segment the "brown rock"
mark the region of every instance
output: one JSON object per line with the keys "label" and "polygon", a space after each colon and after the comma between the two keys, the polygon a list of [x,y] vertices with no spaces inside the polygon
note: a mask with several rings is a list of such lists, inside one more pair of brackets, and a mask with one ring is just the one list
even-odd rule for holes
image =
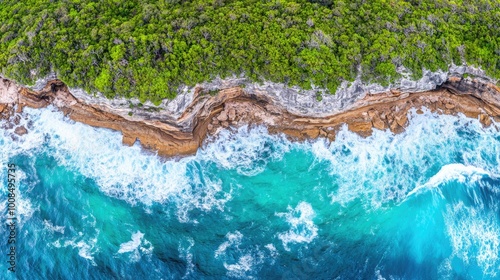
{"label": "brown rock", "polygon": [[227,128],[229,125],[230,124],[226,121],[224,121],[221,123],[222,127]]}
{"label": "brown rock", "polygon": [[455,105],[451,103],[448,103],[444,106],[448,109],[451,110],[455,108]]}
{"label": "brown rock", "polygon": [[213,125],[212,124],[208,124],[207,128],[210,132],[213,128]]}
{"label": "brown rock", "polygon": [[372,125],[371,121],[357,120],[349,123],[348,124],[348,129],[353,132],[359,133],[364,135],[368,135],[371,134],[372,130]]}
{"label": "brown rock", "polygon": [[393,96],[398,97],[401,95],[401,91],[396,90],[392,90],[389,92],[391,92]]}
{"label": "brown rock", "polygon": [[382,111],[379,115],[382,120],[385,120],[386,118],[386,112]]}
{"label": "brown rock", "polygon": [[388,113],[386,116],[387,120],[389,121],[393,121],[394,119],[394,115],[392,113]]}
{"label": "brown rock", "polygon": [[15,133],[20,136],[24,135],[28,133],[27,129],[23,126],[19,126],[15,128],[14,133]]}
{"label": "brown rock", "polygon": [[424,113],[420,108],[416,110],[416,113],[419,114],[423,114]]}
{"label": "brown rock", "polygon": [[319,131],[319,135],[323,137],[327,137],[328,135],[328,134],[324,129],[320,129]]}
{"label": "brown rock", "polygon": [[336,137],[336,135],[334,131],[330,131],[327,136],[330,141],[335,141]]}
{"label": "brown rock", "polygon": [[480,114],[479,116],[479,120],[483,125],[485,127],[489,127],[492,123],[492,121],[489,115],[485,114]]}
{"label": "brown rock", "polygon": [[217,120],[222,121],[220,122],[225,121],[228,119],[227,113],[224,111],[222,111],[219,115],[218,117],[217,115]]}
{"label": "brown rock", "polygon": [[464,109],[462,105],[462,110],[459,111],[469,118],[475,118],[477,119],[480,113],[480,109],[478,108],[473,108],[469,107]]}
{"label": "brown rock", "polygon": [[316,128],[312,128],[314,129],[307,129],[302,132],[308,137],[313,139],[316,138],[317,138],[320,133],[320,130]]}
{"label": "brown rock", "polygon": [[136,142],[137,138],[133,136],[126,133],[123,134],[122,142],[124,145],[131,146]]}
{"label": "brown rock", "polygon": [[426,99],[429,100],[429,102],[434,103],[438,102],[439,98],[438,96],[431,96]]}
{"label": "brown rock", "polygon": [[236,117],[236,112],[234,108],[231,108],[228,113],[228,117],[230,121],[234,121]]}
{"label": "brown rock", "polygon": [[487,105],[489,106],[484,106],[481,108],[485,110],[488,115],[493,116],[499,116],[500,114],[500,110],[498,108],[494,107]]}
{"label": "brown rock", "polygon": [[301,139],[302,137],[302,136],[301,132],[296,129],[284,129],[281,131],[289,136],[291,136],[295,138]]}
{"label": "brown rock", "polygon": [[389,122],[389,127],[392,132],[395,133],[399,132],[401,128],[397,122],[396,120],[393,120]]}
{"label": "brown rock", "polygon": [[406,124],[408,120],[407,115],[405,112],[404,114],[402,114],[395,116],[396,121],[399,126],[404,127]]}
{"label": "brown rock", "polygon": [[0,104],[0,113],[1,113],[7,108],[8,104]]}
{"label": "brown rock", "polygon": [[377,115],[375,115],[372,119],[372,123],[374,128],[381,130],[385,130],[387,127],[385,122]]}

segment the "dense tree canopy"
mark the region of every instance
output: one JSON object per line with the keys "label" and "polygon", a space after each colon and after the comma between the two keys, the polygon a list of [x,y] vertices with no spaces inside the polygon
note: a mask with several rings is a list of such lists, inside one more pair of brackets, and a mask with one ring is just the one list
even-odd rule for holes
{"label": "dense tree canopy", "polygon": [[33,0],[21,1],[5,0],[0,3],[0,73],[24,83],[31,83],[53,71],[70,86],[83,88],[90,92],[100,91],[109,97],[119,95],[157,102],[165,98],[173,98],[179,85],[192,85],[216,77],[242,73],[254,80],[269,80],[309,88],[314,84],[334,92],[342,80],[354,80],[359,73],[364,80],[386,84],[398,78],[397,67],[404,66],[417,78],[422,75],[422,69],[446,70],[451,63],[479,66],[493,77],[500,78],[500,1],[496,0],[343,0],[264,0],[235,1],[231,0],[161,0],[123,1],[111,0],[89,1],[73,0],[55,1]]}

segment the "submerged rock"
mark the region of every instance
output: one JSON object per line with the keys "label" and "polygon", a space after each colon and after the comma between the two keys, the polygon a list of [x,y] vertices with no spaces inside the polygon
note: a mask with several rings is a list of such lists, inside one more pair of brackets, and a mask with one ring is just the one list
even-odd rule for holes
{"label": "submerged rock", "polygon": [[15,133],[20,136],[24,135],[28,133],[27,129],[23,126],[19,126],[15,128],[14,133]]}

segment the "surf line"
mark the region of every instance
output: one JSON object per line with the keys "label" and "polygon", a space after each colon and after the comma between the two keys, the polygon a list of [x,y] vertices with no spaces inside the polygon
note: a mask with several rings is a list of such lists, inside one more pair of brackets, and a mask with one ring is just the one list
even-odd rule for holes
{"label": "surf line", "polygon": [[16,205],[16,165],[13,163],[9,163],[7,173],[8,188],[7,211],[7,224],[8,229],[7,231],[8,235],[7,246],[9,246],[7,257],[7,262],[10,266],[8,268],[9,272],[16,273],[16,262],[17,258],[16,243],[17,226]]}

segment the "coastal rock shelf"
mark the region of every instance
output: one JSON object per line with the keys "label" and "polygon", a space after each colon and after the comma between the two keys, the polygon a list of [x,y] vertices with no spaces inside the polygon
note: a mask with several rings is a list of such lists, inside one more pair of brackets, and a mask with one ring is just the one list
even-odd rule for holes
{"label": "coastal rock shelf", "polygon": [[[108,128],[122,132],[124,145],[133,145],[138,139],[145,148],[155,150],[161,155],[166,156],[186,155],[195,153],[207,136],[215,134],[222,129],[244,125],[264,124],[271,133],[284,133],[294,139],[300,140],[323,137],[333,140],[337,130],[346,123],[350,130],[364,136],[370,135],[373,129],[389,129],[395,133],[402,132],[408,121],[407,116],[410,109],[415,108],[419,114],[424,106],[434,112],[448,114],[462,113],[471,118],[478,118],[485,127],[491,125],[493,120],[500,122],[500,88],[491,83],[478,79],[450,77],[435,90],[411,93],[392,90],[384,93],[368,94],[351,105],[342,112],[323,117],[306,116],[290,113],[284,105],[262,92],[235,87],[220,90],[214,95],[209,91],[200,87],[195,89],[192,101],[177,118],[167,119],[155,119],[152,114],[141,116],[126,116],[102,105],[88,103],[75,97],[61,80],[51,80],[39,91],[20,86],[7,79],[0,79],[0,112],[2,118],[12,120],[8,125],[17,126],[16,119],[24,107],[41,108],[53,105],[73,120],[93,126]],[[30,132],[24,127],[18,126],[15,131],[20,135]]]}

